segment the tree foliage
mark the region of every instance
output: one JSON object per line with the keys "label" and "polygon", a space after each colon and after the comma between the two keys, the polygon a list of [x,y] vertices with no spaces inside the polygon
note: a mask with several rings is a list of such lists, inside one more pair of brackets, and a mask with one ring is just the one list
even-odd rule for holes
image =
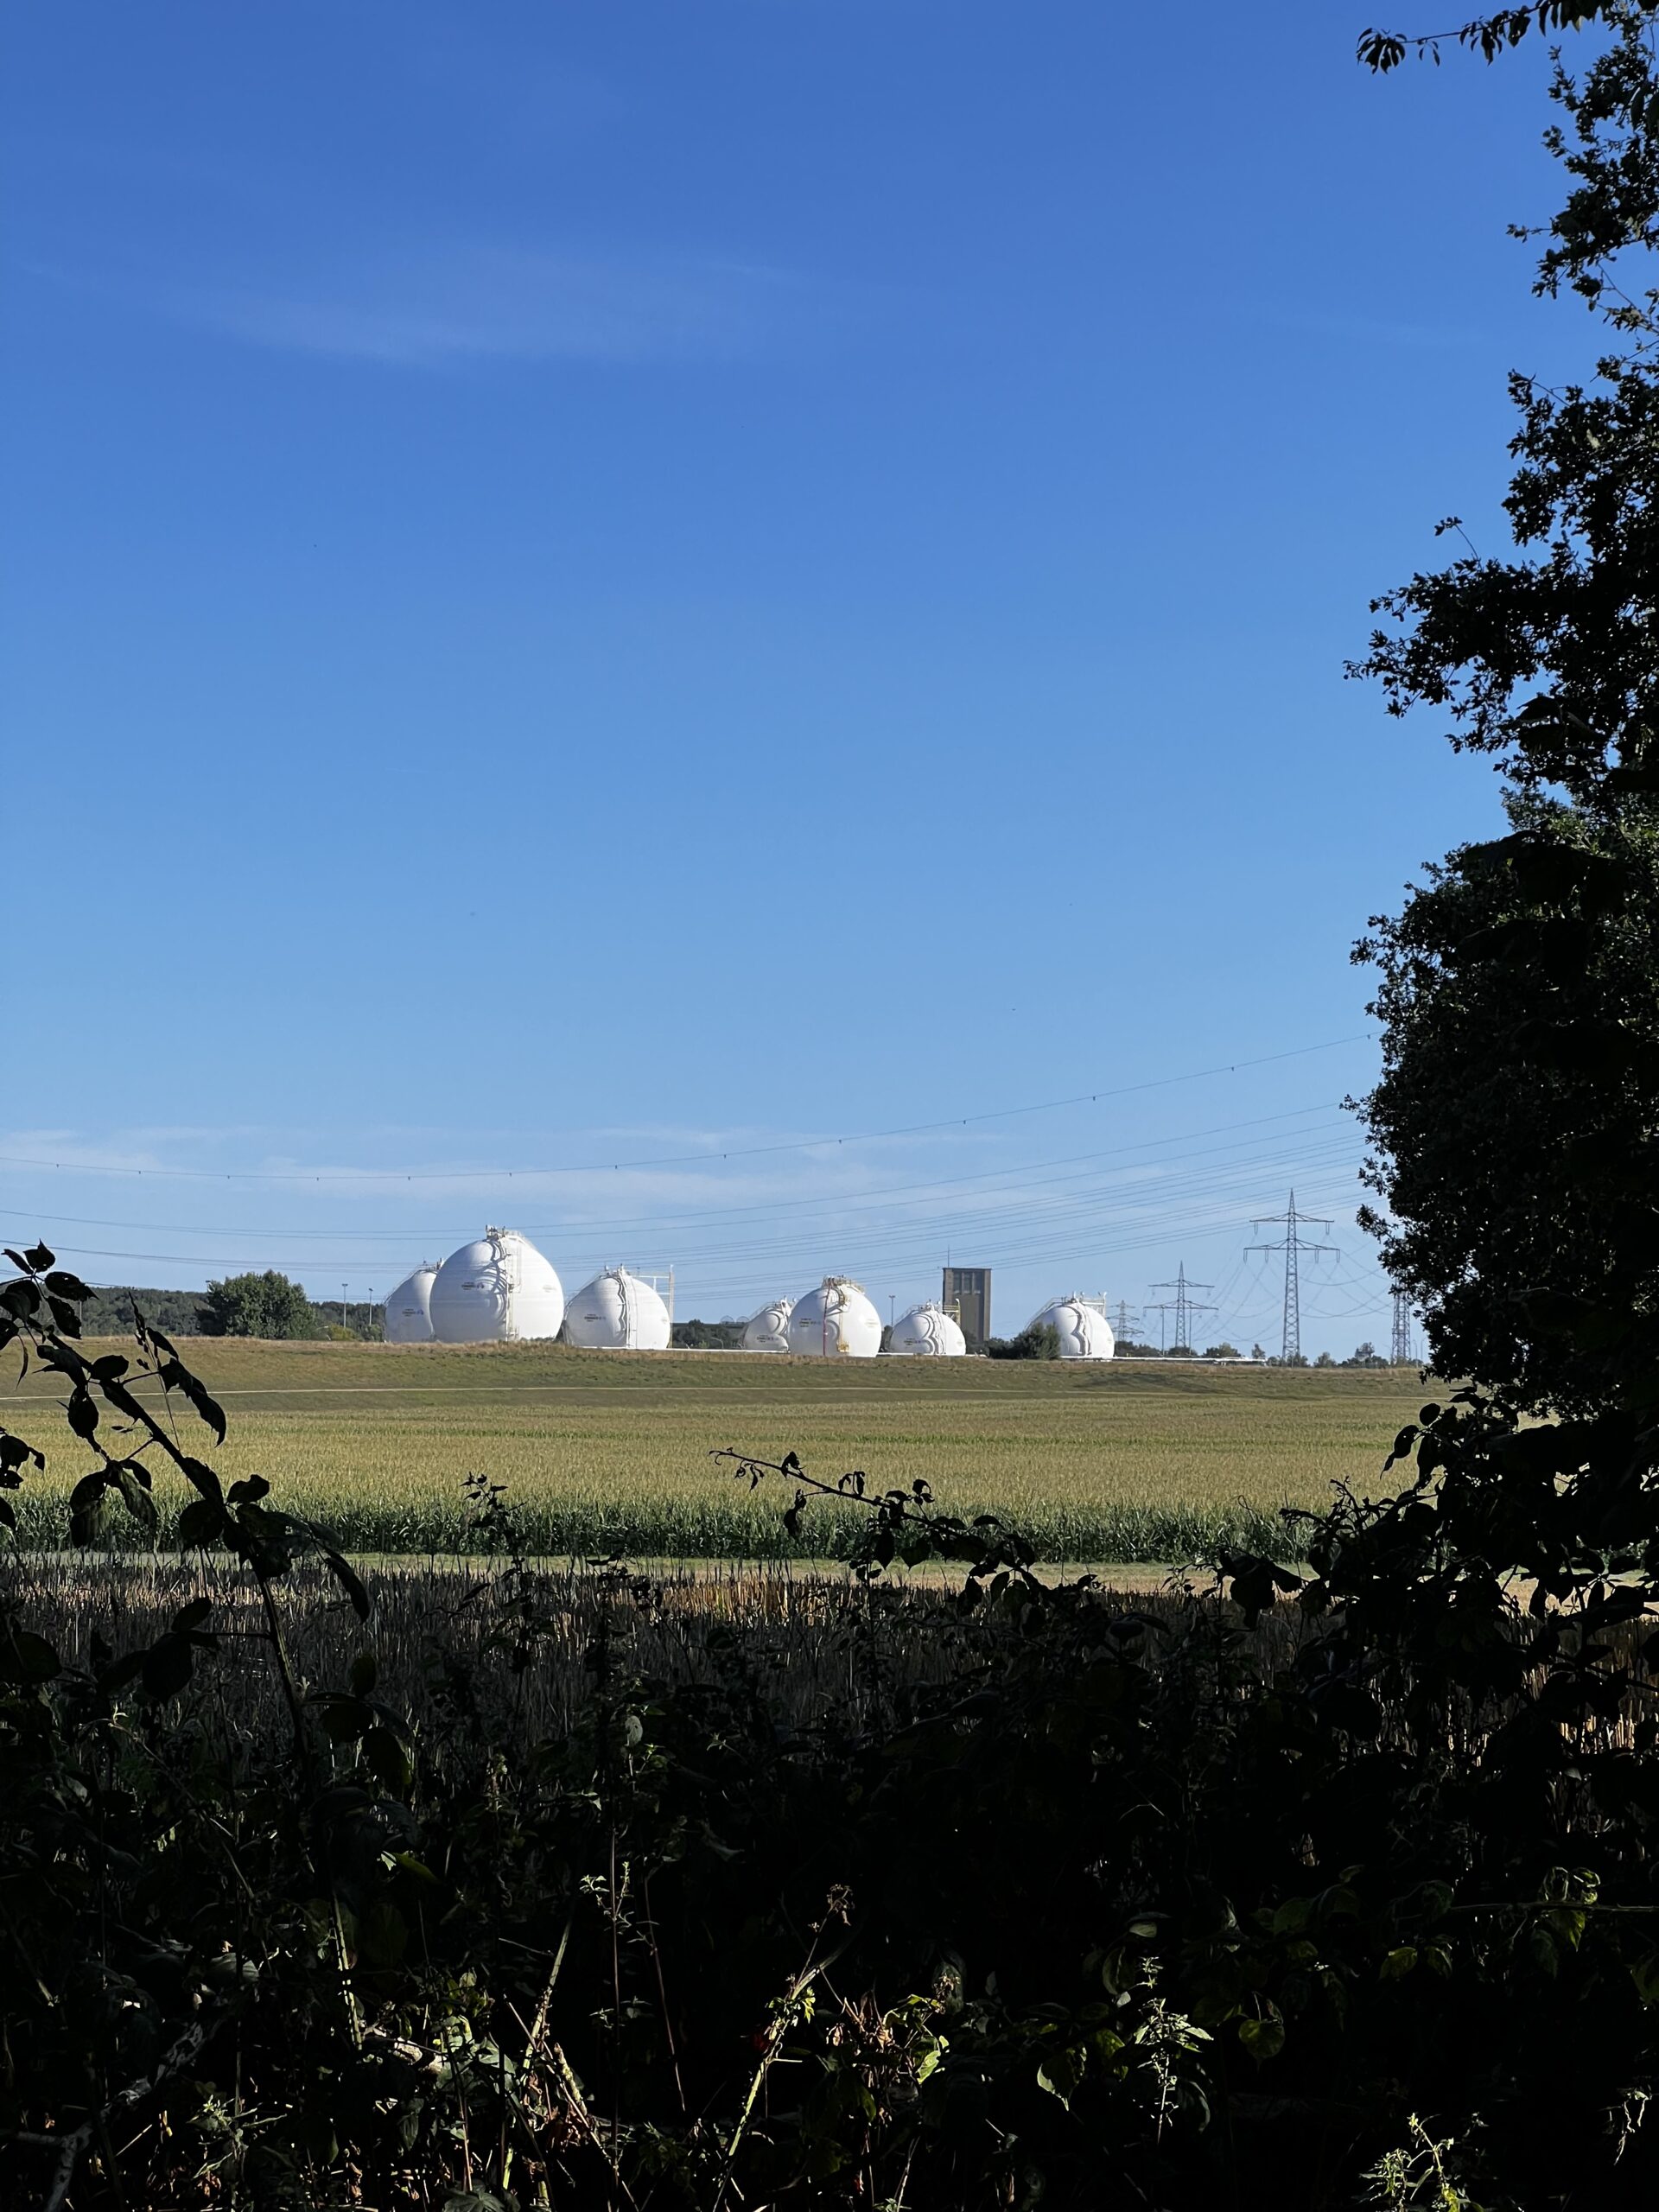
{"label": "tree foliage", "polygon": [[274,1269],[210,1281],[197,1310],[200,1334],[214,1337],[232,1336],[274,1339],[313,1338],[323,1334],[321,1318],[302,1287]]}
{"label": "tree foliage", "polygon": [[[1604,314],[1625,348],[1600,358],[1593,383],[1552,388],[1523,373],[1510,380],[1519,423],[1510,448],[1518,462],[1504,505],[1518,556],[1501,558],[1465,552],[1444,569],[1420,574],[1374,604],[1391,624],[1377,629],[1355,672],[1381,679],[1392,713],[1425,705],[1449,711],[1452,745],[1492,754],[1519,791],[1550,787],[1601,813],[1628,796],[1659,790],[1659,754],[1648,760],[1659,723],[1659,676],[1649,636],[1659,555],[1652,518],[1659,477],[1659,296],[1640,283],[1640,262],[1659,239],[1659,88],[1645,32],[1632,23],[1580,81],[1556,67],[1551,91],[1565,118],[1546,137],[1573,181],[1563,206],[1544,229],[1535,289],[1554,296],[1566,284]],[[1463,529],[1455,517],[1438,525],[1441,535]]]}
{"label": "tree foliage", "polygon": [[181,1291],[132,1286],[92,1287],[80,1313],[83,1330],[86,1335],[130,1336],[137,1313],[141,1313],[170,1336],[192,1336],[200,1333],[198,1314],[203,1295],[200,1290]]}
{"label": "tree foliage", "polygon": [[1451,32],[1411,33],[1368,29],[1360,35],[1357,50],[1360,61],[1379,73],[1388,73],[1411,55],[1439,63],[1445,48],[1452,44],[1479,54],[1489,62],[1520,45],[1531,35],[1579,29],[1593,22],[1649,18],[1659,0],[1524,0],[1524,3],[1469,20]]}
{"label": "tree foliage", "polygon": [[1052,1324],[1034,1322],[1011,1338],[990,1338],[984,1346],[987,1356],[993,1359],[1011,1360],[1057,1360],[1062,1356],[1058,1329]]}
{"label": "tree foliage", "polygon": [[672,1324],[671,1342],[676,1349],[711,1350],[734,1350],[742,1348],[746,1325],[742,1320],[709,1321],[696,1319],[690,1319]]}
{"label": "tree foliage", "polygon": [[1516,468],[1506,504],[1516,550],[1505,559],[1464,555],[1376,602],[1388,617],[1355,672],[1380,678],[1395,713],[1425,705],[1450,711],[1452,742],[1494,755],[1509,785],[1510,834],[1457,849],[1357,950],[1379,968],[1384,1073],[1363,1108],[1374,1150],[1367,1176],[1385,1205],[1371,1216],[1390,1275],[1421,1307],[1437,1370],[1486,1379],[1525,1404],[1592,1408],[1649,1364],[1659,1322],[1659,664],[1651,638],[1659,592],[1659,314],[1627,266],[1659,242],[1659,85],[1644,30],[1631,20],[1580,83],[1557,67],[1552,92],[1566,119],[1548,141],[1573,179],[1565,205],[1544,232],[1539,288],[1573,287],[1617,328],[1624,350],[1602,359],[1592,385],[1552,391],[1517,378]]}
{"label": "tree foliage", "polygon": [[1387,1269],[1424,1315],[1437,1371],[1495,1382],[1529,1406],[1592,1407],[1650,1361],[1659,1338],[1659,838],[1645,818],[1598,820],[1582,810],[1530,801],[1516,804],[1510,836],[1459,849],[1360,950],[1380,967],[1384,1073],[1363,1107],[1375,1154],[1368,1173],[1387,1210],[1365,1216],[1381,1236]]}

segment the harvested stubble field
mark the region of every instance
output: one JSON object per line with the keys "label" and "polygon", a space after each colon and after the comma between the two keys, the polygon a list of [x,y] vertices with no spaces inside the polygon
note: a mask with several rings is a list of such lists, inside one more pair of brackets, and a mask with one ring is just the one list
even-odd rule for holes
{"label": "harvested stubble field", "polygon": [[[792,1448],[822,1478],[861,1468],[873,1489],[928,1481],[942,1509],[966,1515],[995,1511],[1030,1534],[1046,1558],[1070,1561],[1182,1561],[1224,1542],[1283,1544],[1279,1508],[1323,1505],[1334,1479],[1375,1488],[1389,1441],[1426,1395],[1413,1372],[896,1360],[842,1365],[753,1354],[602,1354],[560,1346],[405,1347],[196,1339],[180,1347],[230,1416],[227,1444],[209,1456],[227,1478],[257,1471],[271,1480],[280,1503],[323,1522],[347,1550],[404,1556],[476,1551],[460,1485],[472,1470],[505,1484],[530,1549],[544,1556],[607,1554],[650,1559],[840,1557],[849,1547],[852,1516],[830,1501],[810,1508],[798,1543],[780,1525],[785,1497],[772,1484],[753,1495],[708,1455],[722,1446],[778,1459]],[[48,1477],[32,1479],[16,1501],[24,1544],[60,1543],[64,1495],[89,1461],[48,1401],[61,1393],[54,1378],[34,1372],[0,1395],[0,1421],[48,1452]],[[181,1486],[158,1471],[156,1492],[165,1518],[182,1503]]]}
{"label": "harvested stubble field", "polygon": [[[870,1586],[767,1560],[643,1576],[593,1567],[536,1573],[522,1595],[536,1623],[533,1664],[513,1667],[512,1578],[479,1560],[367,1567],[364,1579],[373,1608],[365,1626],[316,1562],[302,1561],[274,1592],[289,1657],[302,1696],[339,1688],[363,1649],[375,1654],[377,1695],[410,1724],[429,1759],[442,1763],[457,1725],[507,1754],[567,1732],[592,1699],[594,1639],[602,1631],[617,1672],[671,1689],[741,1673],[779,1724],[796,1731],[834,1724],[855,1732],[891,1724],[918,1690],[970,1675],[1007,1643],[1007,1628],[989,1607],[963,1618],[947,1590],[933,1583]],[[164,1633],[177,1609],[199,1595],[210,1599],[218,1656],[203,1663],[191,1703],[224,1736],[271,1743],[289,1726],[256,1592],[245,1573],[228,1560],[27,1555],[4,1569],[8,1591],[30,1629],[51,1640],[67,1666],[87,1667],[96,1636],[118,1652],[141,1648]],[[1107,1593],[1105,1605],[1175,1628],[1188,1611],[1187,1592],[1173,1579],[1159,1587]],[[1274,1608],[1249,1632],[1264,1677],[1289,1662],[1302,1629],[1287,1608]]]}

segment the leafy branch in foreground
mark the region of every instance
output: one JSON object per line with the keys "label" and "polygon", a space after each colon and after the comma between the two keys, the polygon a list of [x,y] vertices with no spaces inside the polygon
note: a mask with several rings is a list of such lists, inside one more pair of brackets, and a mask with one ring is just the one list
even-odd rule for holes
{"label": "leafy branch in foreground", "polygon": [[[221,1446],[227,1430],[225,1412],[181,1358],[172,1341],[135,1311],[136,1358],[112,1353],[89,1359],[73,1340],[79,1335],[79,1304],[90,1294],[76,1276],[56,1268],[52,1250],[41,1244],[22,1254],[5,1248],[21,1274],[0,1287],[0,1351],[19,1344],[26,1375],[31,1353],[37,1367],[61,1377],[68,1387],[65,1414],[71,1432],[100,1463],[79,1478],[70,1496],[70,1541],[85,1545],[104,1537],[120,1507],[148,1534],[156,1529],[152,1459],[159,1454],[196,1494],[179,1520],[175,1539],[181,1548],[223,1548],[246,1565],[264,1589],[302,1558],[319,1557],[338,1580],[360,1618],[367,1618],[368,1601],[356,1573],[315,1523],[264,1504],[271,1486],[257,1474],[225,1486],[213,1467],[179,1442],[176,1408],[187,1407]],[[0,1428],[0,1485],[18,1488],[28,1465],[44,1469],[44,1459],[21,1439]],[[16,1533],[16,1515],[9,1499],[0,1498],[0,1521]],[[159,1407],[147,1403],[137,1394],[149,1385],[160,1390]]]}
{"label": "leafy branch in foreground", "polygon": [[1654,12],[1655,0],[1526,0],[1526,3],[1469,20],[1453,30],[1417,34],[1366,29],[1357,43],[1359,61],[1381,74],[1400,67],[1408,54],[1439,64],[1443,47],[1453,44],[1478,53],[1489,62],[1522,44],[1529,34],[1580,29],[1597,21],[1617,21],[1627,16],[1644,17]]}
{"label": "leafy branch in foreground", "polygon": [[981,1515],[967,1520],[933,1510],[931,1485],[918,1477],[907,1487],[871,1491],[863,1471],[847,1471],[832,1482],[810,1475],[794,1451],[778,1462],[728,1447],[710,1452],[711,1459],[729,1464],[736,1478],[753,1491],[770,1477],[795,1485],[795,1498],[781,1517],[791,1538],[804,1535],[803,1516],[812,1497],[839,1501],[861,1509],[861,1530],[844,1556],[861,1579],[873,1580],[895,1561],[909,1567],[932,1560],[959,1562],[968,1568],[959,1602],[969,1611],[988,1591],[999,1596],[1011,1586],[1026,1592],[1041,1591],[1033,1546],[996,1516]]}

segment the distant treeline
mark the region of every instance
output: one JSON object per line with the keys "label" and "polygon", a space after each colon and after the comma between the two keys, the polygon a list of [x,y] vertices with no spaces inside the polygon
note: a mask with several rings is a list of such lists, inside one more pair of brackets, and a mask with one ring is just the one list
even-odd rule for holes
{"label": "distant treeline", "polygon": [[96,1288],[81,1310],[84,1332],[92,1335],[130,1334],[136,1312],[169,1337],[200,1334],[198,1314],[205,1293],[124,1286]]}
{"label": "distant treeline", "polygon": [[[340,1301],[315,1301],[298,1286],[264,1277],[244,1277],[196,1291],[121,1286],[95,1289],[83,1310],[83,1327],[88,1335],[126,1334],[131,1332],[134,1309],[168,1336],[247,1334],[284,1338],[324,1338],[341,1332]],[[746,1324],[741,1320],[707,1321],[693,1319],[673,1324],[671,1341],[674,1349],[741,1349]],[[384,1333],[384,1306],[359,1301],[346,1305],[346,1329],[353,1338],[379,1340]]]}
{"label": "distant treeline", "polygon": [[746,1323],[741,1320],[723,1320],[713,1322],[693,1319],[672,1324],[671,1344],[676,1349],[738,1349],[742,1347]]}
{"label": "distant treeline", "polygon": [[[267,1332],[264,1328],[226,1326],[225,1300],[213,1294],[225,1286],[209,1286],[200,1291],[123,1286],[95,1288],[82,1309],[82,1326],[87,1335],[130,1334],[135,1311],[169,1338]],[[341,1313],[339,1301],[318,1304],[295,1284],[269,1332],[287,1338],[321,1339],[341,1333]],[[379,1339],[383,1334],[384,1306],[360,1301],[348,1305],[346,1334],[355,1339]]]}

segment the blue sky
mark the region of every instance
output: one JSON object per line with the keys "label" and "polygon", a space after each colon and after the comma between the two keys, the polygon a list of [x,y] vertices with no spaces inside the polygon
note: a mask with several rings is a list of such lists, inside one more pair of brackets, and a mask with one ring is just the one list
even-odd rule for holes
{"label": "blue sky", "polygon": [[1483,550],[1501,546],[1508,368],[1583,374],[1595,334],[1573,311],[1537,306],[1505,224],[1548,213],[1542,53],[1370,79],[1351,60],[1368,10],[1330,3],[1122,10],[1089,0],[674,0],[91,6],[12,11],[3,52],[3,682],[13,740],[3,810],[13,912],[33,911],[38,955],[9,963],[3,1227],[45,1235],[94,1280],[178,1283],[264,1263],[359,1298],[494,1219],[530,1228],[571,1283],[604,1260],[678,1267],[680,1312],[734,1313],[845,1268],[899,1307],[935,1291],[944,1256],[995,1266],[999,1327],[1074,1287],[1138,1304],[1184,1260],[1237,1337],[1277,1325],[1268,1262],[1243,1256],[1251,1216],[1298,1198],[1338,1224],[1304,1338],[1342,1351],[1386,1329],[1385,1294],[1352,1219],[1358,1139],[1334,1106],[1375,1065],[1349,943],[1425,860],[1495,820],[1494,778],[1341,677],[1376,591],[1437,556],[1432,524],[1458,512]]}

